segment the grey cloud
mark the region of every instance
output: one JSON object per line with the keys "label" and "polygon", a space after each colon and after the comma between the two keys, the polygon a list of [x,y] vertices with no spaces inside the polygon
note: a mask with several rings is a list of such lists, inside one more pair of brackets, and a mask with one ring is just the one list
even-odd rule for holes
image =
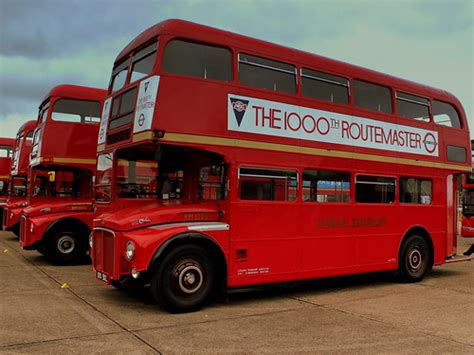
{"label": "grey cloud", "polygon": [[42,58],[57,57],[76,52],[100,42],[113,39],[119,36],[129,35],[131,39],[138,33],[156,22],[154,15],[157,11],[149,11],[156,7],[156,3],[144,0],[133,1],[115,0],[117,1],[105,0],[96,1],[90,0],[72,1],[46,0],[41,1],[25,0],[1,0],[1,29],[0,53],[5,56],[20,56],[30,58]]}
{"label": "grey cloud", "polygon": [[72,75],[68,77],[46,77],[39,80],[32,80],[26,77],[16,77],[9,75],[2,76],[0,91],[1,91],[0,99],[1,115],[4,116],[17,112],[29,112],[36,111],[44,97],[52,87],[62,84],[76,83],[81,83],[80,77]]}

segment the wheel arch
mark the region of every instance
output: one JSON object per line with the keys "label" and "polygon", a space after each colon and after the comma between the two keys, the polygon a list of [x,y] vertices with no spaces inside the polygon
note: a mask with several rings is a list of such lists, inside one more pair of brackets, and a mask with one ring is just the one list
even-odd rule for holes
{"label": "wheel arch", "polygon": [[214,239],[204,234],[196,232],[187,232],[178,234],[166,240],[154,253],[149,264],[148,269],[149,271],[156,270],[161,260],[175,247],[186,244],[199,246],[208,252],[215,265],[218,279],[221,284],[216,286],[226,287],[227,283],[227,263],[225,254],[218,244]]}
{"label": "wheel arch", "polygon": [[408,238],[413,235],[418,235],[424,239],[427,243],[429,248],[430,254],[430,262],[429,264],[431,268],[434,264],[434,245],[430,234],[425,227],[419,225],[415,225],[408,229],[405,233],[403,237],[400,242],[398,252],[398,262],[400,262],[403,246]]}
{"label": "wheel arch", "polygon": [[66,225],[75,225],[75,227],[82,229],[83,233],[84,231],[87,237],[92,229],[82,220],[78,218],[72,217],[65,217],[54,221],[54,222],[50,223],[49,225],[44,232],[42,240],[46,240],[46,239],[51,237],[56,231]]}

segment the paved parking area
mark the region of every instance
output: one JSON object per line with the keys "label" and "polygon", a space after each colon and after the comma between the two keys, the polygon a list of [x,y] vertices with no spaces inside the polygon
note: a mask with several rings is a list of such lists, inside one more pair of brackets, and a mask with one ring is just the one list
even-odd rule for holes
{"label": "paved parking area", "polygon": [[[215,303],[198,312],[188,314],[172,315],[164,312],[154,304],[148,290],[123,292],[96,282],[90,265],[60,267],[51,265],[35,252],[21,251],[15,238],[9,233],[0,232],[0,353],[111,353],[122,352],[145,353],[206,353],[221,352],[244,353],[252,352],[283,353],[474,353],[474,262],[457,263],[435,268],[423,282],[415,284],[398,284],[388,275],[373,275],[321,281],[290,287],[281,287],[232,293],[227,303]],[[467,241],[461,240],[460,251],[467,249]]]}

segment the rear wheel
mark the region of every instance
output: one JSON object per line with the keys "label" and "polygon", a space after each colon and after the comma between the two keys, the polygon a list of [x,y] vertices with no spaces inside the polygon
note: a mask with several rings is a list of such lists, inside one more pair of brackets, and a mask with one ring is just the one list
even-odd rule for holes
{"label": "rear wheel", "polygon": [[151,281],[151,291],[156,301],[165,309],[171,312],[187,312],[197,310],[206,302],[211,292],[215,280],[213,264],[209,255],[205,250],[200,247],[192,245],[184,245],[176,248],[164,257]]}
{"label": "rear wheel", "polygon": [[404,243],[401,250],[399,262],[399,274],[402,281],[407,282],[416,282],[421,281],[429,269],[430,269],[431,257],[429,246],[424,238],[418,235],[411,235]]}
{"label": "rear wheel", "polygon": [[79,261],[86,254],[87,246],[84,240],[78,232],[72,231],[60,231],[55,233],[47,240],[45,248],[46,256],[56,263],[61,264],[67,264]]}

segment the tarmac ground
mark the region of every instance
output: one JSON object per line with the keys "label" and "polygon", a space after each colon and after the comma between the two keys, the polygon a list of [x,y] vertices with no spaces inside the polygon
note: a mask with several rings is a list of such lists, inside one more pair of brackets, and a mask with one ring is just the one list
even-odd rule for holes
{"label": "tarmac ground", "polygon": [[[216,302],[198,312],[176,315],[165,313],[153,301],[149,289],[122,291],[97,282],[89,264],[73,266],[53,266],[38,253],[19,249],[18,240],[10,233],[0,232],[0,353],[175,353],[211,353],[220,352],[243,353],[415,353],[474,353],[474,261],[449,264],[437,267],[420,283],[410,284],[397,283],[392,275],[376,274],[317,281],[298,285],[260,288],[230,293],[227,302]],[[462,254],[474,240],[458,240],[458,254]]]}

